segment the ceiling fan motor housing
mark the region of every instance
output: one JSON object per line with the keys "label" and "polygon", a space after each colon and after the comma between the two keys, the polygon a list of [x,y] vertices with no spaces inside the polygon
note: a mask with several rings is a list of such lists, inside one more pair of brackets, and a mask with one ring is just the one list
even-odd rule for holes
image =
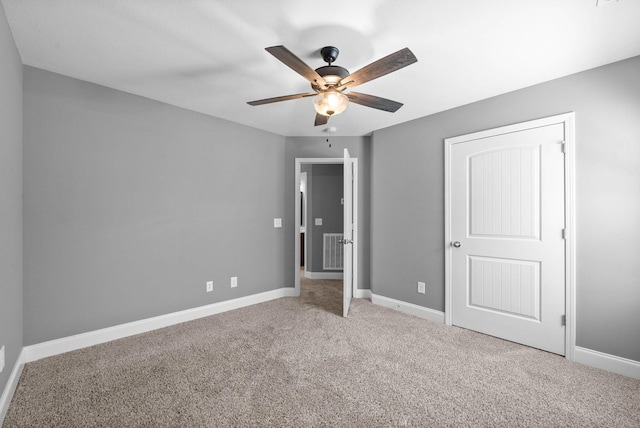
{"label": "ceiling fan motor housing", "polygon": [[[326,46],[321,49],[321,53],[323,60],[329,64],[329,65],[317,68],[315,71],[321,76],[322,76],[326,83],[331,86],[336,86],[343,79],[349,76],[350,74],[347,69],[339,66],[331,65],[337,59],[339,52],[338,48],[331,46]],[[312,88],[317,91],[319,88],[312,84]]]}
{"label": "ceiling fan motor housing", "polygon": [[[326,83],[330,85],[336,85],[343,79],[349,76],[350,74],[348,70],[339,66],[329,65],[327,66],[320,67],[315,70],[319,75],[323,77]],[[312,84],[312,88],[318,91],[318,87]]]}

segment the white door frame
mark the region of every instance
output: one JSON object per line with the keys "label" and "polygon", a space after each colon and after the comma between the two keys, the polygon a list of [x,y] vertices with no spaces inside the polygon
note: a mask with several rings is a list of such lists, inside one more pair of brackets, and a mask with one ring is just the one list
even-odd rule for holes
{"label": "white door frame", "polygon": [[565,132],[565,156],[564,160],[565,200],[565,303],[566,326],[565,331],[565,357],[569,360],[573,360],[576,343],[576,313],[575,306],[576,278],[575,269],[576,265],[575,236],[576,223],[575,218],[575,112],[558,115],[451,138],[445,139],[445,245],[445,321],[446,325],[452,325],[452,289],[451,282],[452,274],[451,249],[451,151],[454,144],[528,129],[563,123]]}
{"label": "white door frame", "polygon": [[[295,236],[294,263],[295,267],[294,284],[295,289],[294,294],[300,296],[300,228],[298,224],[298,220],[301,214],[300,187],[301,164],[344,164],[344,158],[295,158],[295,200],[295,219],[294,223],[295,229]],[[354,219],[353,234],[353,282],[352,286],[354,298],[355,297],[358,283],[358,226],[359,221],[358,210],[358,158],[352,158],[353,166],[353,215]],[[307,229],[305,233],[305,239],[308,234],[312,225],[308,225]],[[307,257],[305,250],[305,258]]]}

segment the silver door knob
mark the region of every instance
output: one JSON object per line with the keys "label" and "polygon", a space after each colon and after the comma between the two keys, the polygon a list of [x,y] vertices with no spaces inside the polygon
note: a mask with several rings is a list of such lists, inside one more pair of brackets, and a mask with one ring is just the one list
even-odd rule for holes
{"label": "silver door knob", "polygon": [[454,241],[452,244],[453,247],[457,248],[461,247],[461,243],[458,241]]}

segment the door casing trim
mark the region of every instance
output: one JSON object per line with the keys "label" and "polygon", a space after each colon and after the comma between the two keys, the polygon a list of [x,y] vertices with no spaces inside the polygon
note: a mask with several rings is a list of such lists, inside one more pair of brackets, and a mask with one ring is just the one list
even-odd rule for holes
{"label": "door casing trim", "polygon": [[[300,261],[300,228],[297,222],[301,214],[300,187],[301,164],[344,164],[344,158],[295,158],[295,172],[294,176],[295,182],[295,222],[294,220],[295,232],[294,263],[295,264],[294,283],[294,292],[296,296],[300,296],[300,279],[299,275]],[[357,294],[358,286],[358,225],[359,221],[358,206],[359,197],[358,192],[359,179],[358,176],[358,158],[354,156],[351,160],[353,164],[353,178],[354,182],[353,189],[353,216],[354,220],[353,231],[353,280],[352,284],[353,296]],[[308,225],[307,230],[311,226]]]}
{"label": "door casing trim", "polygon": [[565,187],[565,228],[566,232],[565,255],[565,313],[566,317],[565,340],[565,358],[573,361],[576,345],[576,256],[575,183],[575,112],[571,112],[562,114],[487,130],[450,138],[444,139],[445,209],[445,227],[444,240],[445,262],[445,324],[452,325],[452,291],[451,280],[452,276],[451,255],[451,151],[454,144],[540,127],[557,124],[563,124],[565,133],[564,183]]}

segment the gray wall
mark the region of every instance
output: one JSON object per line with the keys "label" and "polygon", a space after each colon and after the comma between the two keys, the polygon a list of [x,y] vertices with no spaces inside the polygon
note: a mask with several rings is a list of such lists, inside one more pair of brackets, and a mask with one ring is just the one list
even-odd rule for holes
{"label": "gray wall", "polygon": [[359,196],[358,207],[360,216],[359,220],[358,283],[358,288],[369,289],[370,255],[370,191],[371,172],[370,168],[371,156],[370,137],[335,137],[330,140],[331,148],[324,137],[287,137],[285,148],[285,215],[284,219],[285,233],[285,281],[289,286],[294,287],[294,277],[296,270],[294,266],[295,237],[293,228],[295,212],[295,158],[343,158],[344,147],[348,149],[352,158],[358,158],[359,176]]}
{"label": "gray wall", "polygon": [[[371,286],[374,293],[442,311],[444,306],[444,195],[443,142],[445,138],[572,111],[576,112],[577,250],[577,345],[640,362],[640,187],[640,56],[630,59],[479,102],[375,132],[372,138]],[[425,296],[416,293],[416,282],[420,280],[425,281],[429,287]]]}
{"label": "gray wall", "polygon": [[5,345],[5,367],[0,376],[0,395],[3,391],[23,345],[23,307],[22,303],[23,261],[22,218],[22,137],[23,128],[22,64],[6,19],[2,5],[0,3],[0,346]]}
{"label": "gray wall", "polygon": [[[308,187],[309,196],[312,201],[307,223],[307,232],[305,239],[309,237],[307,260],[309,264],[307,270],[313,272],[339,272],[335,270],[324,270],[323,265],[323,233],[343,233],[343,205],[341,201],[343,194],[343,182],[344,168],[343,164],[317,164],[311,166],[309,174],[312,178]],[[320,226],[315,226],[315,218],[322,218],[324,223]]]}
{"label": "gray wall", "polygon": [[[24,67],[24,217],[25,231],[24,340],[26,345],[284,287],[284,229],[273,229],[273,217],[284,217],[284,138],[154,101],[30,67]],[[205,293],[206,280],[214,280],[214,293]],[[229,286],[230,276],[238,276],[239,286],[231,290]]]}

